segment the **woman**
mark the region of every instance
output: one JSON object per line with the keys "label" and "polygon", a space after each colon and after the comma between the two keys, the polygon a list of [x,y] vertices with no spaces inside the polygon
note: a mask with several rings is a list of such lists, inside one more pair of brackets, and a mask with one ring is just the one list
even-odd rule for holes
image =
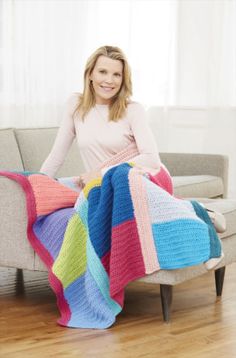
{"label": "woman", "polygon": [[69,99],[67,103],[64,117],[51,152],[46,160],[41,167],[40,171],[54,178],[57,171],[62,164],[71,145],[75,137],[76,137],[86,172],[81,175],[78,179],[78,184],[82,187],[90,180],[99,175],[103,175],[107,169],[99,170],[102,164],[131,144],[136,143],[139,154],[129,160],[141,167],[149,167],[150,170],[159,171],[161,167],[161,163],[156,143],[147,122],[144,109],[139,103],[129,100],[132,93],[131,73],[128,63],[124,54],[118,47],[108,46],[103,46],[96,50],[87,61],[84,76],[84,90],[82,94],[73,94]]}
{"label": "woman", "polygon": [[[84,89],[82,94],[74,94],[68,99],[63,119],[51,152],[41,167],[40,171],[54,178],[57,171],[63,163],[73,141],[76,137],[86,172],[75,178],[76,183],[82,188],[92,179],[103,175],[111,166],[102,163],[109,163],[109,159],[114,157],[133,144],[137,146],[138,154],[129,159],[143,173],[147,172],[155,174],[159,172],[159,184],[168,183],[168,191],[172,194],[171,176],[161,162],[155,140],[148,125],[144,109],[141,104],[131,101],[132,89],[131,73],[126,57],[120,48],[111,46],[104,46],[97,49],[89,58],[86,65],[84,75]],[[208,212],[218,232],[225,231],[225,221],[223,215],[213,212]]]}

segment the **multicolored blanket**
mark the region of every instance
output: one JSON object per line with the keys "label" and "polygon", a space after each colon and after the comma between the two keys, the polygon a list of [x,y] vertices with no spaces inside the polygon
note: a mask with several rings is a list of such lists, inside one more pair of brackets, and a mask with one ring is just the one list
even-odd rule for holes
{"label": "multicolored blanket", "polygon": [[221,255],[221,244],[208,215],[201,205],[196,202],[176,198],[164,189],[170,189],[169,185],[165,188],[162,182],[151,175],[143,175],[129,163],[124,163],[111,168],[102,179],[98,178],[88,183],[82,191],[77,191],[72,179],[53,179],[41,173],[23,172],[0,172],[1,175],[18,182],[26,194],[28,221],[27,235],[32,246],[48,268],[50,284],[56,295],[61,318],[57,321],[61,326],[104,329],[111,326],[115,321],[115,317],[122,309],[124,301],[124,288],[130,282],[161,269],[171,270],[199,264]]}

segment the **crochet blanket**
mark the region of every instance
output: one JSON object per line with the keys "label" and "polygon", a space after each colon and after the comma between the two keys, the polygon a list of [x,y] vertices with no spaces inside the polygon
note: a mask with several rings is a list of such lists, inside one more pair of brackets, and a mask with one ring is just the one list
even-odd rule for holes
{"label": "crochet blanket", "polygon": [[0,172],[0,174],[19,183],[24,191],[26,196],[28,219],[27,235],[32,246],[48,268],[50,284],[56,295],[60,316],[58,324],[69,327],[92,328],[104,329],[111,326],[115,321],[116,316],[122,309],[124,301],[124,288],[130,282],[161,269],[171,270],[199,264],[221,255],[221,244],[208,215],[201,205],[196,202],[175,198],[172,194],[172,189],[167,176],[143,175],[127,161],[112,168],[102,178],[97,178],[87,184],[83,190],[78,192],[73,182],[73,178],[52,179],[42,173],[22,172]]}

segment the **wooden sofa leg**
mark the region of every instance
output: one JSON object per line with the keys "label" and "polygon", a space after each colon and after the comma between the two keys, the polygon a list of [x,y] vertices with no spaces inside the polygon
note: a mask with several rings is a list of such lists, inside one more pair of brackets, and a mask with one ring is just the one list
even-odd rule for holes
{"label": "wooden sofa leg", "polygon": [[23,294],[24,292],[24,280],[23,269],[17,269],[16,274],[16,293],[19,294]]}
{"label": "wooden sofa leg", "polygon": [[224,279],[225,271],[225,266],[220,268],[216,270],[215,271],[215,278],[216,292],[217,296],[221,296],[223,288]]}
{"label": "wooden sofa leg", "polygon": [[171,313],[172,295],[173,291],[173,287],[172,285],[160,284],[160,289],[162,308],[163,318],[165,322],[169,322]]}
{"label": "wooden sofa leg", "polygon": [[17,267],[16,277],[18,282],[23,282],[23,269],[18,269]]}

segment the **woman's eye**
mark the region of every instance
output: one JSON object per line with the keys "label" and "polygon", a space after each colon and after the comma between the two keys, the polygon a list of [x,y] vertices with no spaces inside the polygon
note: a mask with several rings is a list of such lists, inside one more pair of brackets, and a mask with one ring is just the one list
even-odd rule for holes
{"label": "woman's eye", "polygon": [[118,73],[116,73],[115,76],[119,77],[122,76]]}
{"label": "woman's eye", "polygon": [[105,73],[107,71],[103,70],[98,71],[101,73]]}

